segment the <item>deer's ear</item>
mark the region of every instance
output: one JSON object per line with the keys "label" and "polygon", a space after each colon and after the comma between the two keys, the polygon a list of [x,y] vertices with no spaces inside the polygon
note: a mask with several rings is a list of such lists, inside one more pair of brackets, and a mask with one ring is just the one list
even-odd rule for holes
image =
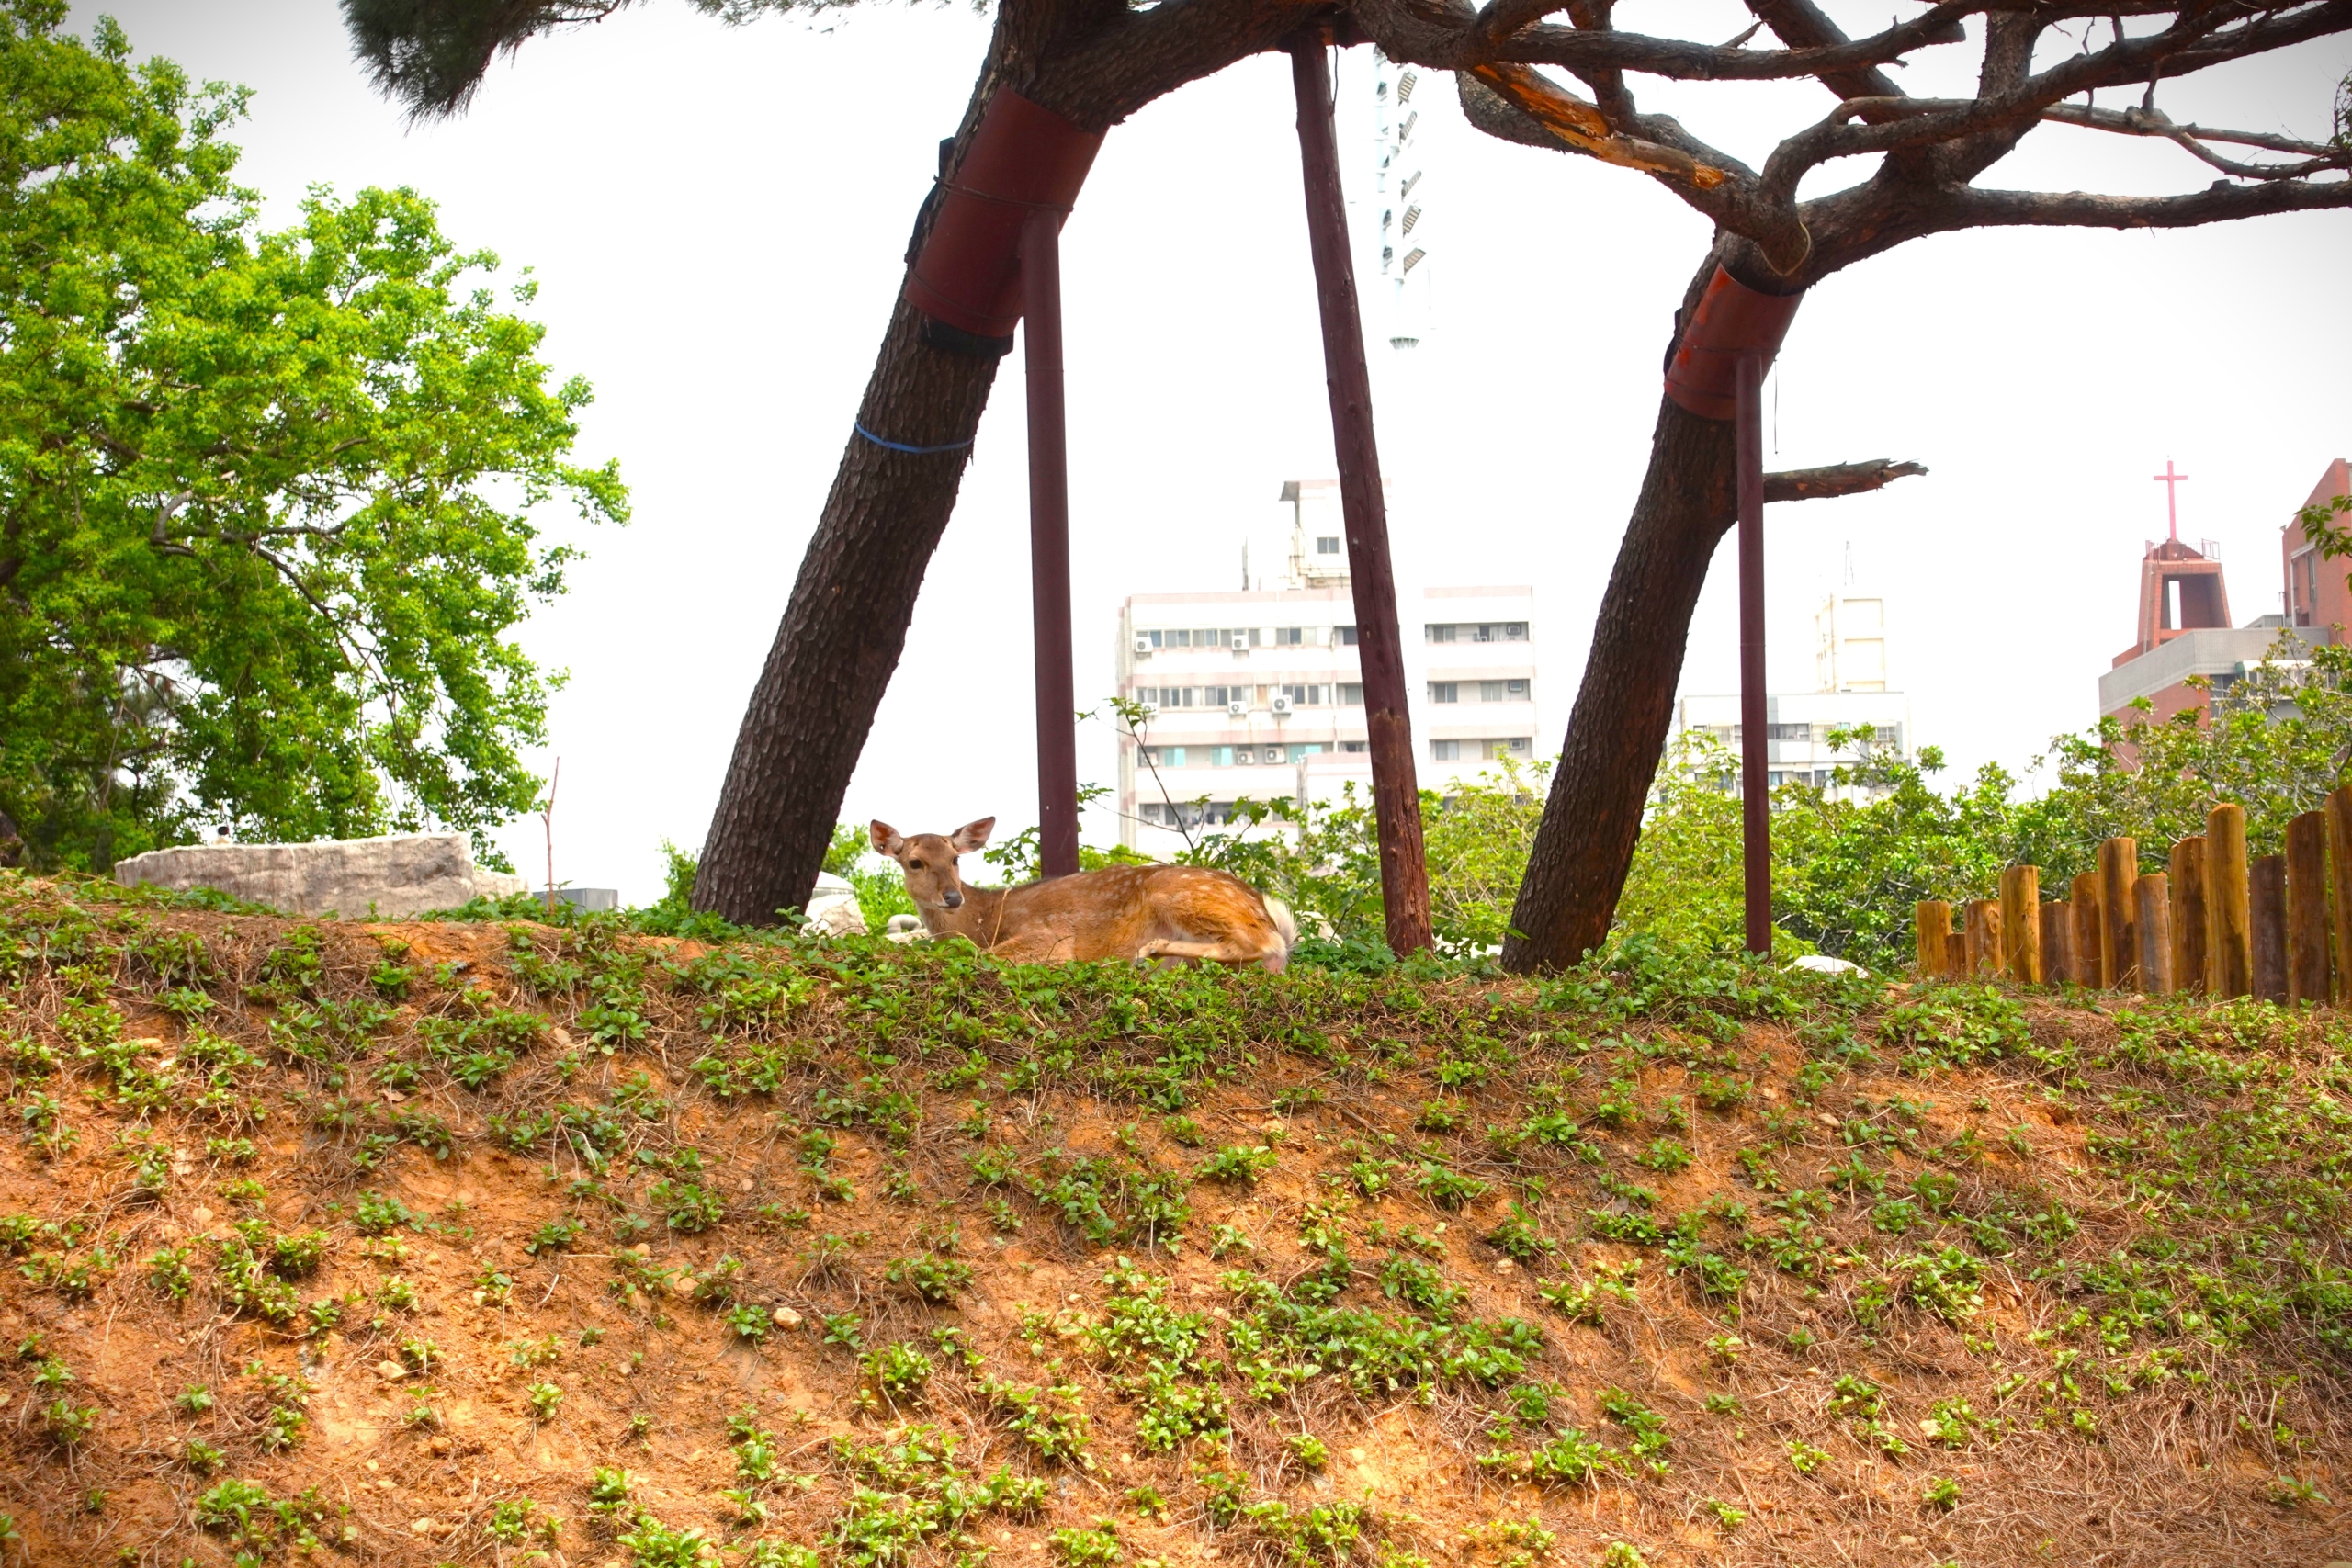
{"label": "deer's ear", "polygon": [[950,844],[959,855],[978,851],[987,843],[996,819],[991,816],[970,822],[956,829],[950,836]]}
{"label": "deer's ear", "polygon": [[905,841],[893,827],[878,819],[872,819],[869,824],[871,840],[876,850],[894,859]]}

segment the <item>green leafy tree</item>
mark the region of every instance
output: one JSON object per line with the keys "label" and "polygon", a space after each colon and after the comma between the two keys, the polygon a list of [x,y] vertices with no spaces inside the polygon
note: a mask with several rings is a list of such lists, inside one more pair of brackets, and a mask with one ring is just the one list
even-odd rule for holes
{"label": "green leafy tree", "polygon": [[538,356],[543,329],[512,310],[533,298],[528,276],[503,299],[491,287],[494,255],[459,251],[439,232],[433,205],[411,190],[312,191],[292,230],[263,232],[223,134],[246,102],[241,89],[195,85],[168,61],[132,65],[128,39],[103,17],[85,41],[63,33],[62,0],[0,3],[0,805],[35,864],[96,868],[219,820],[251,835],[301,839],[445,825],[475,833],[533,806],[539,789],[518,750],[541,739],[550,677],[512,638],[532,604],[560,592],[571,547],[541,538],[534,512],[559,499],[588,520],[624,521],[628,502],[615,465],[583,468],[570,457],[587,384],[555,380]]}
{"label": "green leafy tree", "polygon": [[2052,742],[2059,784],[2043,799],[2020,808],[2010,857],[2043,867],[2044,882],[2093,868],[2097,842],[2112,835],[2136,838],[2143,871],[2163,870],[2174,840],[2203,830],[2211,807],[2226,801],[2245,808],[2251,853],[2280,852],[2289,818],[2319,807],[2352,758],[2352,648],[2311,646],[2286,631],[2265,660],[2222,688],[2206,682],[2211,712],[2202,722],[2194,709],[2157,721],[2143,699],[2128,717],[2105,719],[2093,730]]}
{"label": "green leafy tree", "polygon": [[[1910,962],[1912,906],[1920,899],[1994,897],[2004,867],[2023,863],[2040,867],[2045,897],[2063,897],[2073,875],[2095,868],[2098,844],[2111,836],[2135,839],[2143,871],[2162,871],[2177,839],[2202,831],[2211,807],[2226,801],[2245,808],[2253,853],[2278,852],[2290,818],[2317,807],[2352,758],[2352,649],[2308,646],[2284,636],[2267,660],[2211,694],[2210,715],[2190,709],[2159,721],[2144,701],[2125,716],[2055,739],[2027,772],[2052,771],[2053,784],[2037,798],[2018,800],[2017,776],[1991,763],[1950,794],[1934,787],[1941,753],[1925,747],[1916,763],[1870,748],[1868,730],[1833,734],[1834,745],[1862,744],[1863,760],[1837,771],[1830,787],[1788,784],[1772,792],[1771,824],[1776,928],[1803,947],[1887,970]],[[1741,940],[1741,830],[1733,758],[1712,740],[1678,742],[1656,782],[1615,929],[1647,931],[1665,941],[1728,952]]]}
{"label": "green leafy tree", "polygon": [[1952,896],[1951,889],[1990,893],[2014,855],[2014,776],[1997,764],[1986,764],[1966,784],[1945,795],[1929,780],[1946,765],[1939,748],[1923,747],[1916,762],[1875,748],[1869,726],[1830,734],[1833,746],[1858,746],[1861,760],[1836,771],[1831,786],[1787,785],[1775,792],[1772,823],[1776,927],[1813,950],[1882,970],[1905,963],[1912,951],[1912,908],[1920,898]]}

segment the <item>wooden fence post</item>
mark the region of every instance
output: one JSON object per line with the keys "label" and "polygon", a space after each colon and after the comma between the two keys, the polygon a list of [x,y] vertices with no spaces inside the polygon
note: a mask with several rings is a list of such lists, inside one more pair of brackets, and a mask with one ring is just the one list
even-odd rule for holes
{"label": "wooden fence post", "polygon": [[1969,977],[1969,965],[1965,932],[1956,930],[1946,934],[1946,958],[1944,976],[1953,980],[1961,980]]}
{"label": "wooden fence post", "polygon": [[2139,987],[2138,949],[2132,888],[2138,874],[2136,839],[2115,836],[2099,844],[2098,861],[2103,919],[2102,961],[2109,987],[2128,991]]}
{"label": "wooden fence post", "polygon": [[2004,868],[2000,881],[2001,944],[2007,976],[2018,985],[2038,986],[2043,982],[2040,923],[2039,871],[2036,866],[2021,864]]}
{"label": "wooden fence post", "polygon": [[2291,1002],[2321,1006],[2329,1003],[2330,934],[2328,922],[2326,862],[2327,818],[2323,811],[2297,814],[2287,825],[2285,852],[2288,992]]}
{"label": "wooden fence post", "polygon": [[2249,995],[2253,983],[2253,961],[2249,919],[2249,877],[2244,809],[2234,804],[2222,804],[2210,811],[2206,838],[2208,923],[2207,995],[2220,999]]}
{"label": "wooden fence post", "polygon": [[1986,979],[1997,976],[2002,969],[2001,907],[1995,899],[1973,899],[1966,901],[1964,930],[1966,976],[1971,979]]}
{"label": "wooden fence post", "polygon": [[2334,790],[2325,800],[2324,812],[2328,825],[2330,867],[2335,913],[2335,977],[2343,1000],[2352,1001],[2352,785]]}
{"label": "wooden fence post", "polygon": [[2065,900],[2049,900],[2042,903],[2039,914],[2039,920],[2043,983],[2052,986],[2063,985],[2074,979],[2074,966],[2071,947],[2072,906]]}
{"label": "wooden fence post", "polygon": [[1947,936],[1951,929],[1951,905],[1941,900],[1921,900],[1915,905],[1915,930],[1916,961],[1918,978],[1923,980],[1947,977]]}
{"label": "wooden fence post", "polygon": [[2259,999],[2283,1003],[2288,998],[2286,884],[2286,857],[2275,854],[2257,857],[2251,862],[2249,882],[2249,921],[2251,961],[2251,995]]}
{"label": "wooden fence post", "polygon": [[2100,879],[2096,870],[2077,874],[2072,881],[2075,956],[2080,983],[2092,989],[2104,988],[2109,982],[2104,955],[2104,921],[2100,906]]}
{"label": "wooden fence post", "polygon": [[2174,844],[2169,862],[2170,921],[2173,945],[2171,976],[2175,991],[2197,994],[2205,993],[2208,964],[2208,893],[2206,840],[2200,835],[2184,837]]}
{"label": "wooden fence post", "polygon": [[2173,972],[2168,874],[2162,872],[2142,874],[2134,883],[2135,923],[2139,947],[2138,961],[2142,987],[2148,995],[2167,995],[2176,988]]}

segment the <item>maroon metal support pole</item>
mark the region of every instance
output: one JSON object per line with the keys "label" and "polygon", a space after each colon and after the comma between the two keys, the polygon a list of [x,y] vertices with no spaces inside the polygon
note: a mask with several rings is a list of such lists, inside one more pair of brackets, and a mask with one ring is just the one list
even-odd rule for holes
{"label": "maroon metal support pole", "polygon": [[1029,457],[1041,870],[1045,877],[1067,876],[1079,871],[1074,683],[1069,527],[1068,464],[1058,242],[1061,210],[1042,207],[1032,209],[1024,226],[1021,259]]}
{"label": "maroon metal support pole", "polygon": [[1742,738],[1742,784],[1746,948],[1750,953],[1768,956],[1771,950],[1771,924],[1765,637],[1761,405],[1762,355],[1741,355],[1736,367],[1736,409]]}
{"label": "maroon metal support pole", "polygon": [[1427,872],[1397,609],[1360,313],[1341,190],[1327,37],[1321,28],[1309,28],[1290,38],[1311,254],[1316,278],[1363,676],[1387,942],[1399,956],[1431,946]]}

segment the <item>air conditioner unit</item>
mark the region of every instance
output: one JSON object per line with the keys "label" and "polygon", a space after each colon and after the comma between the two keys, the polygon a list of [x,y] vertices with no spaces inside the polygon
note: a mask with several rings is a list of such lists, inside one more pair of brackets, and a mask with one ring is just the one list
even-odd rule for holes
{"label": "air conditioner unit", "polygon": [[1245,631],[1235,631],[1230,634],[1230,647],[1234,651],[1246,651],[1249,646],[1249,634]]}
{"label": "air conditioner unit", "polygon": [[1138,656],[1147,655],[1154,650],[1149,636],[1138,634],[1134,637],[1133,651]]}
{"label": "air conditioner unit", "polygon": [[1278,694],[1272,698],[1270,705],[1272,712],[1277,716],[1286,716],[1292,712],[1293,705],[1291,697],[1285,694]]}
{"label": "air conditioner unit", "polygon": [[1227,713],[1236,718],[1245,716],[1248,711],[1247,702],[1240,700],[1233,700],[1227,703]]}

